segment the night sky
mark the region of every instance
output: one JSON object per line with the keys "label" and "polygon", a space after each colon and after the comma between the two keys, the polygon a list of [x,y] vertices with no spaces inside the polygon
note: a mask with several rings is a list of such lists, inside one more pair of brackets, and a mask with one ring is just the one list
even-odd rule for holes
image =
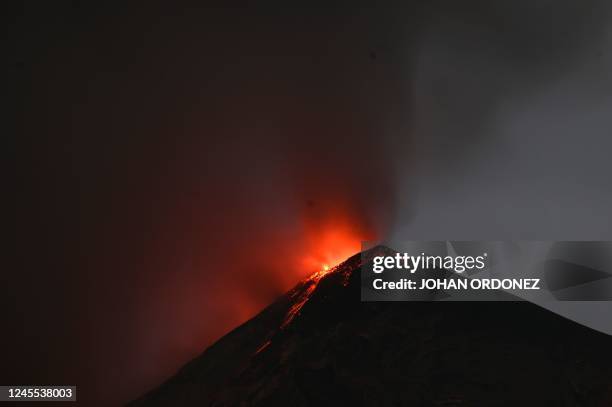
{"label": "night sky", "polygon": [[77,384],[80,400],[90,405],[109,405],[132,400],[174,373],[178,368],[310,273],[359,251],[360,241],[390,238],[429,239],[610,239],[612,195],[609,185],[612,118],[612,32],[606,1],[457,1],[401,2],[378,7],[354,2],[349,6],[286,5],[281,1],[237,9],[149,4],[145,7],[117,8],[66,2],[24,2],[4,12],[8,88],[16,125],[6,127],[11,178],[6,196],[16,201],[14,260],[2,271],[3,350],[0,384]]}

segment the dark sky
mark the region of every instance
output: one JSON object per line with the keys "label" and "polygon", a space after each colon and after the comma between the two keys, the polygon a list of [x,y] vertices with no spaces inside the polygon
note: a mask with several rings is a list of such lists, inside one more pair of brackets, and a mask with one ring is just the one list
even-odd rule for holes
{"label": "dark sky", "polygon": [[[16,130],[7,151],[14,153],[16,244],[14,264],[3,272],[2,310],[7,324],[1,382],[8,384],[77,384],[88,405],[116,403],[132,399],[159,382],[323,262],[338,260],[362,240],[437,235],[476,230],[485,239],[498,230],[522,238],[516,218],[542,221],[531,229],[528,238],[556,238],[559,220],[598,206],[586,225],[575,220],[564,233],[600,237],[609,226],[605,175],[610,85],[610,38],[606,2],[544,1],[434,1],[390,4],[376,8],[354,2],[348,7],[284,5],[280,2],[237,9],[167,5],[125,8],[52,2],[25,2],[4,14],[10,44],[4,54],[11,72],[8,89],[14,94]],[[500,208],[516,215],[511,197],[520,196],[522,212],[496,227],[489,226]],[[531,199],[550,184],[559,195],[552,216],[549,201]],[[579,155],[574,148],[579,137],[589,147]]]}

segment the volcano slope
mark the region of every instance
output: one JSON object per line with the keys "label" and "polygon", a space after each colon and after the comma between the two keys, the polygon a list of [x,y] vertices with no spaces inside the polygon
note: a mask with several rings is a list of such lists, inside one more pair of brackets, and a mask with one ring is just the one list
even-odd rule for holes
{"label": "volcano slope", "polygon": [[200,406],[269,405],[296,406],[325,405],[378,406],[612,406],[612,337],[594,331],[526,302],[360,302],[360,278],[362,262],[387,249],[379,247],[349,259],[324,274],[318,273],[303,281],[256,316],[223,337],[162,385],[130,404],[134,406]]}

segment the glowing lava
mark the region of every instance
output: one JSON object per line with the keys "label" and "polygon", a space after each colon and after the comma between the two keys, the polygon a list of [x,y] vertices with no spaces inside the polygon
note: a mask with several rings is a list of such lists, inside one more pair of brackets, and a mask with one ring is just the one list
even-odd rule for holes
{"label": "glowing lava", "polygon": [[337,226],[319,234],[313,233],[309,235],[306,246],[305,251],[308,255],[302,259],[303,267],[306,273],[311,273],[315,270],[325,273],[330,271],[333,267],[361,250],[361,243],[360,234],[356,232],[346,225]]}
{"label": "glowing lava", "polygon": [[[300,312],[302,308],[310,298],[312,294],[316,289],[320,281],[329,274],[339,272],[343,272],[343,280],[342,285],[347,286],[352,268],[347,268],[346,260],[350,257],[350,255],[341,262],[332,267],[324,263],[319,271],[316,271],[298,285],[292,292],[291,297],[293,304],[290,308],[281,326],[281,329],[286,327]],[[352,253],[353,255],[357,253]]]}
{"label": "glowing lava", "polygon": [[316,289],[321,279],[327,275],[336,271],[342,262],[361,251],[361,241],[369,240],[373,237],[366,227],[350,215],[353,211],[344,211],[339,208],[329,208],[325,213],[313,214],[304,217],[303,242],[302,251],[307,254],[302,260],[302,271],[304,275],[309,275],[292,292],[292,304],[281,327],[286,327],[300,312],[302,308]]}
{"label": "glowing lava", "polygon": [[314,273],[303,282],[304,288],[295,292],[291,298],[294,302],[287,313],[285,319],[281,325],[281,328],[285,328],[300,312],[305,303],[308,301],[311,295],[316,289],[321,278],[327,274],[332,270],[328,268],[327,270],[321,270]]}

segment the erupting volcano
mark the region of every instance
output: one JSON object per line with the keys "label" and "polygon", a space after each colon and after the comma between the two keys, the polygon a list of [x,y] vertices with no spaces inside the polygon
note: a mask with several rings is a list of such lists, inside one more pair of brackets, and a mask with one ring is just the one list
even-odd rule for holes
{"label": "erupting volcano", "polygon": [[420,302],[381,303],[360,301],[361,266],[375,256],[388,253],[388,249],[380,246],[349,258],[333,267],[315,272],[250,320],[223,337],[164,384],[131,404],[135,406],[271,405],[436,406],[485,405],[489,406],[606,405],[612,401],[612,356],[609,337],[557,316],[530,303]]}

